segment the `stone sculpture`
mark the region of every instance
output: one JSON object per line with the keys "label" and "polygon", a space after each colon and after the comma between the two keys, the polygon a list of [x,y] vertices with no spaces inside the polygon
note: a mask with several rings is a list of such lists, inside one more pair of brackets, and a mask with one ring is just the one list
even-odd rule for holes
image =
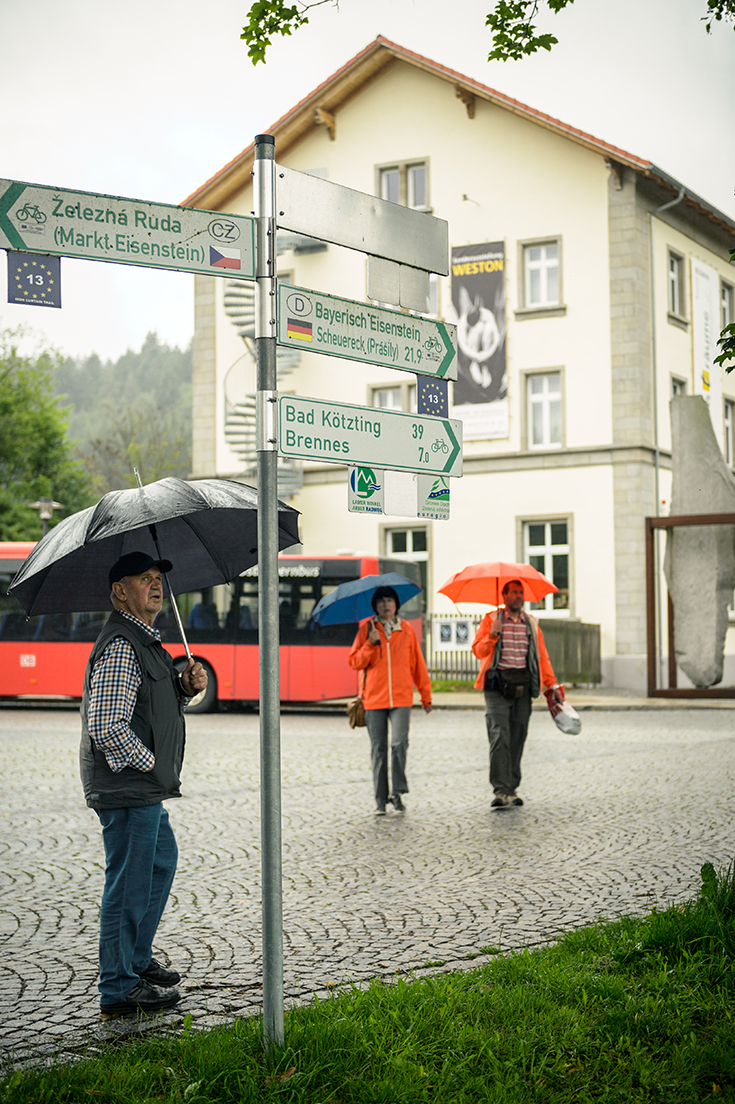
{"label": "stone sculpture", "polygon": [[[674,608],[675,655],[678,664],[696,687],[710,687],[720,682],[723,676],[725,638],[728,626],[728,606],[732,603],[735,586],[735,525],[709,525],[674,528],[668,531],[664,571]],[[702,396],[677,396],[671,402],[673,484],[671,502],[671,515],[735,513],[735,478],[725,462],[713,430],[708,406]]]}

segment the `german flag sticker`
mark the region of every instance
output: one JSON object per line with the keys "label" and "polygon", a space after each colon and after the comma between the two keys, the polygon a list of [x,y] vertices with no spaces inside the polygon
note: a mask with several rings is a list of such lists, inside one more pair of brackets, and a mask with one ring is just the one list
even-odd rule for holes
{"label": "german flag sticker", "polygon": [[287,318],[287,339],[304,341],[305,342],[312,342],[312,324],[298,319]]}

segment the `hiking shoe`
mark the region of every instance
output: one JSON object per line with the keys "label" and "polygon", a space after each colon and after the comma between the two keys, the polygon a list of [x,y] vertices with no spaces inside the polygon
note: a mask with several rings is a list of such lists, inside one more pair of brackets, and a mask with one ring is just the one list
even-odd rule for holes
{"label": "hiking shoe", "polygon": [[512,802],[508,795],[501,793],[496,793],[489,807],[494,810],[506,808],[510,806]]}
{"label": "hiking shoe", "polygon": [[166,968],[156,960],[152,958],[147,968],[139,974],[140,979],[163,988],[169,988],[174,986],[181,981],[181,976],[177,971]]}
{"label": "hiking shoe", "polygon": [[141,1012],[151,1014],[174,1006],[180,1001],[181,995],[177,989],[171,989],[161,988],[146,981],[141,980],[130,992],[126,998],[120,1001],[109,1004],[100,1003],[100,1012],[103,1017],[113,1017],[134,1014]]}
{"label": "hiking shoe", "polygon": [[395,808],[396,812],[401,813],[405,812],[406,808],[402,800],[401,795],[396,793],[390,796],[389,800]]}

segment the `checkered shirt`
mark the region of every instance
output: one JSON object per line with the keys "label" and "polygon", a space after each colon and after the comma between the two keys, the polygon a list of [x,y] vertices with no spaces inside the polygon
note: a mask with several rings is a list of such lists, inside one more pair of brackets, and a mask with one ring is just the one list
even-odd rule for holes
{"label": "checkered shirt", "polygon": [[[94,744],[104,755],[112,771],[117,773],[129,766],[143,772],[151,771],[155,763],[155,756],[143,743],[130,726],[139,688],[142,683],[142,674],[133,646],[124,637],[115,637],[103,651],[92,672],[89,711],[89,731]],[[118,610],[120,614],[160,642],[160,632],[123,610]]]}
{"label": "checkered shirt", "polygon": [[528,636],[525,618],[522,612],[517,622],[513,620],[509,613],[505,610],[502,626],[502,651],[500,660],[498,664],[498,669],[522,669],[527,666],[528,646]]}

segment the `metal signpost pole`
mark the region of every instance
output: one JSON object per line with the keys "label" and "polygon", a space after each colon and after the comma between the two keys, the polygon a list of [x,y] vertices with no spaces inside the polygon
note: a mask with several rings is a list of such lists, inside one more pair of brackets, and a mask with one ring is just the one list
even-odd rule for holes
{"label": "metal signpost pole", "polygon": [[260,135],[255,138],[254,171],[254,201],[256,220],[256,303],[257,409],[259,636],[262,886],[263,1027],[266,1046],[284,1044],[282,890],[280,722],[278,577],[278,557],[276,325],[277,311],[276,284],[275,143],[271,135]]}

